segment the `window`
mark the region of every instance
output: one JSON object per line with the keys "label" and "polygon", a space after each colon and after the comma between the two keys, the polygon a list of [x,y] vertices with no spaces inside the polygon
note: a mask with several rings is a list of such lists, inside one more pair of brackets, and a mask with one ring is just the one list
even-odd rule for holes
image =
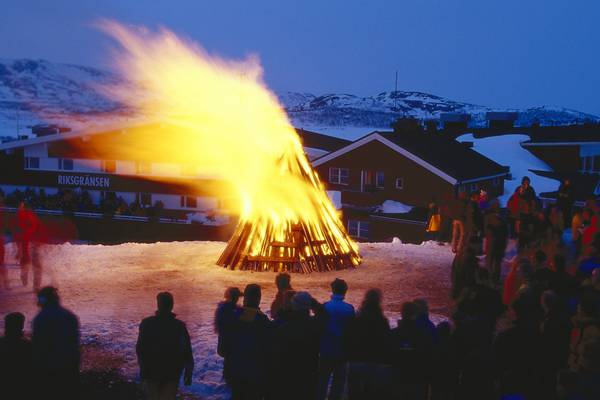
{"label": "window", "polygon": [[150,193],[137,193],[136,196],[136,202],[137,202],[142,206],[151,206],[152,204],[152,197]]}
{"label": "window", "polygon": [[500,186],[500,180],[499,178],[495,178],[492,180],[492,184],[495,188],[496,187]]}
{"label": "window", "polygon": [[582,172],[596,172],[600,171],[600,157],[598,156],[585,156],[581,158],[582,160]]}
{"label": "window", "polygon": [[467,189],[466,187],[467,186],[463,184],[458,187],[458,191],[461,193],[465,193]]}
{"label": "window", "polygon": [[379,188],[384,188],[385,186],[385,179],[384,172],[379,171],[377,172],[376,173],[376,187]]}
{"label": "window", "polygon": [[186,208],[197,208],[197,199],[196,197],[188,196],[181,196],[180,199],[180,206]]}
{"label": "window", "polygon": [[72,159],[67,159],[59,158],[58,161],[58,166],[59,170],[73,170],[74,166],[74,163]]}
{"label": "window", "polygon": [[477,183],[472,183],[470,186],[470,191],[472,192],[476,192],[478,190],[478,186]]}
{"label": "window", "polygon": [[115,173],[116,171],[116,161],[112,160],[104,160],[102,163],[102,171],[108,173]]}
{"label": "window", "polygon": [[350,236],[360,238],[368,239],[369,235],[369,223],[365,221],[348,220],[348,232]]}
{"label": "window", "polygon": [[347,185],[349,181],[349,170],[346,168],[335,168],[331,167],[333,168],[329,168],[329,181],[330,183],[341,184]]}
{"label": "window", "polygon": [[101,200],[110,199],[115,199],[116,201],[116,193],[113,191],[102,191],[101,190],[100,195]]}
{"label": "window", "polygon": [[143,161],[139,161],[137,162],[136,163],[136,172],[137,174],[148,175],[152,173],[152,167],[151,163]]}
{"label": "window", "polygon": [[40,162],[39,157],[25,157],[24,162],[24,167],[27,169],[39,169],[40,167]]}
{"label": "window", "polygon": [[403,178],[396,178],[395,185],[396,189],[403,189]]}
{"label": "window", "polygon": [[384,188],[385,181],[384,177],[384,173],[380,171],[374,171],[364,170],[361,171],[362,177],[362,184],[361,191],[366,192],[372,192],[378,189]]}

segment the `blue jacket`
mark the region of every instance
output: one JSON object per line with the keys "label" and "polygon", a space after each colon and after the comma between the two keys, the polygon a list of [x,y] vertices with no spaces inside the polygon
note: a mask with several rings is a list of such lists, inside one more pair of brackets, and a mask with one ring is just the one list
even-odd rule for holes
{"label": "blue jacket", "polygon": [[344,302],[344,296],[334,294],[328,302],[324,303],[324,307],[326,315],[326,321],[321,339],[320,350],[321,357],[333,359],[343,359],[342,340],[344,334],[350,321],[354,318],[355,314],[354,308],[351,304]]}

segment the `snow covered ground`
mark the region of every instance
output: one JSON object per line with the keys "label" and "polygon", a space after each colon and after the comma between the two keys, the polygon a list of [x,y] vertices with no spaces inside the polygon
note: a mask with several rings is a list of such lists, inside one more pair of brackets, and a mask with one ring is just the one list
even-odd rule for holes
{"label": "snow covered ground", "polygon": [[472,134],[466,134],[458,137],[456,141],[463,142],[473,142],[473,149],[483,155],[504,166],[509,166],[513,179],[505,181],[505,190],[504,195],[499,198],[502,205],[506,205],[507,201],[521,183],[521,179],[524,175],[530,177],[532,186],[536,191],[536,193],[549,192],[557,190],[560,182],[556,180],[539,176],[529,171],[531,170],[552,171],[552,168],[525,149],[519,143],[530,139],[529,136],[521,134],[510,134],[481,138],[474,138]]}
{"label": "snow covered ground", "polygon": [[[226,287],[235,286],[242,288],[249,283],[259,283],[263,288],[262,308],[267,310],[275,294],[274,273],[263,273],[231,271],[216,266],[215,262],[226,244],[221,242],[174,242],[170,243],[138,244],[130,243],[116,246],[63,244],[48,246],[43,250],[45,270],[44,284],[53,284],[58,287],[65,306],[80,316],[83,343],[101,349],[110,358],[118,361],[118,366],[126,377],[136,380],[138,371],[134,349],[139,321],[155,311],[155,296],[159,291],[170,290],[175,296],[175,312],[187,325],[192,338],[196,365],[193,385],[187,390],[203,399],[220,399],[225,397],[226,389],[221,379],[222,363],[216,352],[216,339],[212,323],[214,309]],[[320,301],[329,300],[329,284],[336,276],[345,279],[349,285],[348,300],[358,307],[365,291],[373,287],[379,287],[384,293],[384,310],[394,327],[403,302],[422,297],[428,299],[434,319],[438,321],[445,318],[449,311],[449,277],[452,254],[449,248],[429,241],[420,246],[396,243],[364,243],[359,246],[364,261],[358,269],[342,271],[293,276],[292,283],[296,290],[307,290]],[[15,246],[10,242],[6,247],[12,291],[0,291],[0,314],[16,311],[24,312],[29,325],[37,310],[31,289],[21,287],[14,258]],[[84,367],[95,362],[87,360],[84,352]]]}

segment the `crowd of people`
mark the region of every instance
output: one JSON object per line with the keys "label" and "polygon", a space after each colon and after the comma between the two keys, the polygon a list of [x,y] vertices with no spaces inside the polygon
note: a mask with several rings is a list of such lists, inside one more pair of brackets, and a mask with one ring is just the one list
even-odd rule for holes
{"label": "crowd of people", "polygon": [[[455,254],[451,269],[453,303],[449,319],[435,324],[430,317],[426,299],[415,299],[401,304],[401,319],[391,324],[381,308],[384,294],[376,288],[367,290],[357,308],[345,301],[349,286],[342,278],[331,281],[331,299],[322,303],[305,290],[293,288],[290,274],[280,272],[274,280],[278,290],[268,312],[261,311],[262,289],[258,284],[249,284],[243,289],[229,287],[215,310],[214,327],[218,339],[215,351],[223,358],[223,378],[234,400],[309,399],[413,399],[417,400],[500,399],[600,399],[600,238],[596,226],[600,210],[591,199],[583,209],[575,209],[567,182],[560,188],[558,206],[542,210],[529,180],[525,177],[508,204],[508,215],[501,211],[498,203],[478,193],[469,198],[459,197],[447,212],[451,217],[450,247]],[[60,306],[55,288],[43,288],[37,293],[41,311],[34,320],[31,344],[23,336],[23,315],[11,313],[5,317],[6,336],[0,341],[0,376],[7,385],[20,385],[29,368],[39,375],[46,398],[71,398],[79,369],[79,330],[76,316]],[[141,379],[149,399],[175,399],[180,382],[193,383],[194,356],[185,324],[173,315],[174,299],[169,292],[158,293],[156,314],[141,321],[136,348]],[[507,260],[505,252],[515,242],[514,256]]]}
{"label": "crowd of people", "polygon": [[34,190],[29,188],[24,191],[16,190],[5,195],[0,188],[0,203],[8,207],[16,207],[23,202],[33,209],[54,210],[59,210],[67,214],[77,212],[81,212],[100,213],[107,217],[111,217],[115,215],[135,216],[139,217],[160,218],[164,212],[164,205],[160,200],[151,205],[142,205],[139,201],[135,201],[128,203],[123,197],[119,196],[114,192],[107,192],[97,205],[93,200],[88,191],[77,189],[63,189],[59,190],[54,194],[48,194],[44,189]]}

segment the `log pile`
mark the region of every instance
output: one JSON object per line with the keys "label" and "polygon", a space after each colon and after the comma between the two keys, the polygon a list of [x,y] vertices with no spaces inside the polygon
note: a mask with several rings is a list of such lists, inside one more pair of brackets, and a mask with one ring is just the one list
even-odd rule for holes
{"label": "log pile", "polygon": [[272,225],[267,224],[262,228],[257,224],[250,221],[240,221],[226,248],[216,264],[227,268],[243,270],[310,273],[352,268],[360,263],[360,258],[351,240],[342,229],[342,237],[336,237],[335,233],[325,229],[327,224],[315,226],[304,222],[288,223],[286,229],[277,229]]}

